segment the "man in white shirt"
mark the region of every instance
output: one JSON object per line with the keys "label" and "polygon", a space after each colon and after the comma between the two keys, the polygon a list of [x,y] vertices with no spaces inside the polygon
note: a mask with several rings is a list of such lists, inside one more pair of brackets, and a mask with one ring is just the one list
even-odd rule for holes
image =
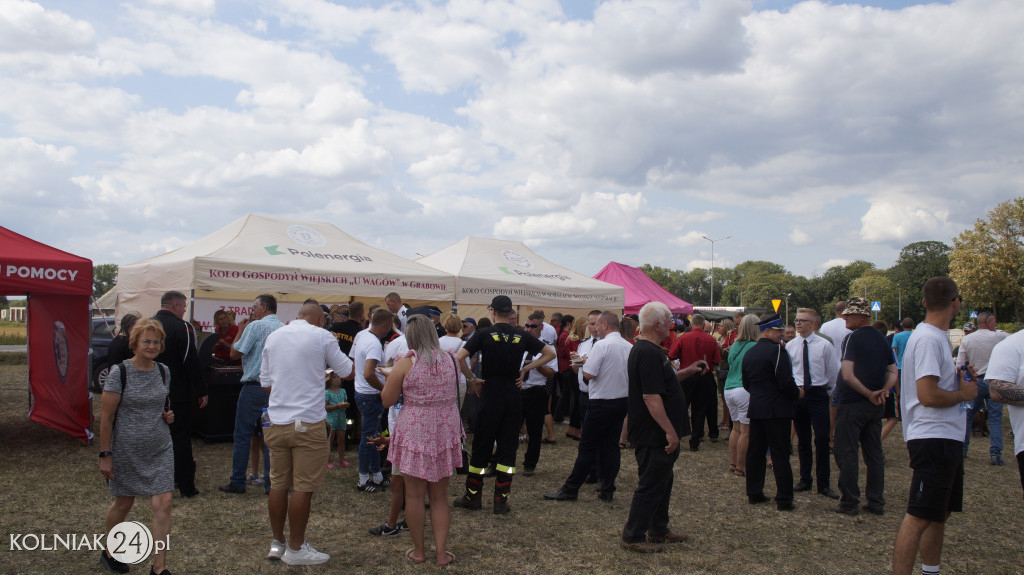
{"label": "man in white shirt", "polygon": [[607,502],[612,502],[615,489],[615,481],[620,465],[618,442],[628,407],[628,387],[627,364],[632,345],[619,334],[619,318],[612,312],[606,311],[601,313],[596,323],[596,334],[600,339],[590,351],[587,361],[580,370],[589,388],[589,404],[584,422],[576,460],[572,472],[563,485],[556,493],[543,495],[548,500],[575,500],[590,471],[596,462],[600,481],[598,498]]}
{"label": "man in white shirt", "polygon": [[[842,352],[841,347],[844,340],[851,332],[846,326],[845,320],[843,316],[846,306],[846,302],[841,300],[834,305],[835,318],[821,325],[819,329],[819,333],[829,338],[835,348],[837,357],[842,357]],[[834,437],[834,432],[839,396],[835,387],[831,389],[830,416],[830,439]]]}
{"label": "man in white shirt", "polygon": [[[521,393],[522,397],[522,410],[528,438],[528,442],[523,462],[523,475],[527,477],[533,476],[539,459],[543,434],[544,420],[547,413],[548,397],[548,380],[554,376],[557,369],[557,358],[552,358],[549,362],[528,372],[522,383]],[[542,318],[535,313],[530,315],[524,326],[528,333],[540,339],[542,328]],[[540,356],[528,353],[524,353],[523,366],[528,365]],[[554,351],[551,345],[545,346]]]}
{"label": "man in white shirt", "polygon": [[794,423],[798,439],[799,469],[799,481],[793,490],[797,492],[810,490],[812,486],[811,474],[812,462],[812,427],[814,440],[813,455],[819,493],[833,499],[838,499],[840,495],[830,488],[829,431],[830,427],[829,404],[829,389],[834,386],[840,369],[840,363],[834,345],[814,333],[818,320],[817,312],[808,308],[799,308],[796,313],[795,326],[798,335],[785,348],[791,359],[793,375],[796,384],[804,389],[804,395],[797,403]]}
{"label": "man in white shirt", "polygon": [[387,308],[378,308],[372,313],[370,327],[361,331],[356,335],[350,352],[355,368],[355,400],[361,416],[360,442],[358,449],[359,477],[357,487],[359,491],[374,493],[381,491],[390,485],[380,472],[380,455],[375,446],[367,442],[367,437],[376,437],[380,431],[380,420],[384,410],[380,397],[385,378],[376,372],[377,365],[383,365],[383,347],[380,340],[392,329],[393,315]]}
{"label": "man in white shirt", "polygon": [[960,404],[974,399],[977,393],[976,385],[955,368],[947,335],[949,325],[959,312],[961,299],[956,284],[949,277],[937,276],[928,280],[922,289],[926,318],[912,334],[904,354],[901,387],[901,401],[904,435],[913,471],[907,512],[895,539],[893,565],[893,575],[910,575],[920,550],[923,575],[938,575],[946,521],[952,511],[962,511],[963,497],[963,468],[962,447],[966,424]]}
{"label": "man in white shirt", "polygon": [[963,445],[964,457],[967,458],[971,435],[971,430],[975,414],[983,408],[987,408],[990,443],[990,464],[996,466],[1006,465],[1001,456],[1003,447],[1002,420],[1002,404],[990,398],[989,388],[985,381],[990,357],[994,346],[1010,335],[997,328],[996,316],[992,313],[984,311],[978,314],[977,330],[964,337],[959,348],[956,362],[957,368],[972,364],[978,374],[977,384],[978,394],[966,414],[967,428]]}
{"label": "man in white shirt", "polygon": [[[268,499],[269,516],[274,538],[269,554],[269,559],[280,559],[288,565],[322,564],[330,559],[329,555],[316,551],[304,540],[313,493],[322,488],[329,451],[324,394],[324,370],[328,366],[340,375],[346,376],[352,372],[352,362],[342,354],[333,335],[319,327],[323,317],[322,309],[316,304],[304,304],[299,312],[297,319],[267,336],[261,359],[260,384],[269,394],[268,413],[271,425],[263,430],[270,457],[271,488]],[[289,535],[286,540],[283,528],[289,518]],[[289,500],[289,489],[294,490]]]}
{"label": "man in white shirt", "polygon": [[1024,487],[1024,331],[1019,331],[997,344],[993,350],[989,361],[986,380],[993,400],[1005,403],[1008,407],[1010,420],[1014,435],[1014,450],[1018,464],[1022,487]]}
{"label": "man in white shirt", "polygon": [[409,307],[403,304],[401,297],[397,292],[391,292],[385,296],[385,304],[391,313],[399,318],[401,325],[400,329],[404,333],[407,324]]}

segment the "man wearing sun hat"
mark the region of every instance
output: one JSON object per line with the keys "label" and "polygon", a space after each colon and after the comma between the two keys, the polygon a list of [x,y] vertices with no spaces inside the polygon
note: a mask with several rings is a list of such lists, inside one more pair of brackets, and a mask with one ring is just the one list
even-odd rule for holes
{"label": "man wearing sun hat", "polygon": [[837,384],[840,396],[834,433],[834,455],[840,471],[838,484],[841,495],[840,502],[832,511],[853,516],[859,514],[860,492],[858,484],[859,462],[858,445],[862,450],[867,472],[865,494],[867,501],[864,509],[877,515],[883,514],[885,502],[883,494],[884,482],[884,456],[881,443],[881,431],[886,396],[897,382],[897,369],[893,352],[884,336],[871,325],[869,304],[863,297],[855,296],[848,300],[842,314],[850,333],[841,344],[841,369]]}
{"label": "man wearing sun hat", "polygon": [[741,365],[744,389],[750,394],[748,416],[750,420],[749,443],[746,459],[746,489],[749,503],[756,504],[770,501],[763,493],[766,469],[766,449],[770,449],[773,456],[773,468],[777,487],[776,502],[779,511],[790,511],[794,509],[793,498],[794,489],[792,468],[789,459],[791,449],[790,432],[798,400],[803,397],[803,390],[795,384],[790,357],[780,344],[786,327],[777,313],[764,318],[757,324],[762,336],[757,343],[746,352]]}

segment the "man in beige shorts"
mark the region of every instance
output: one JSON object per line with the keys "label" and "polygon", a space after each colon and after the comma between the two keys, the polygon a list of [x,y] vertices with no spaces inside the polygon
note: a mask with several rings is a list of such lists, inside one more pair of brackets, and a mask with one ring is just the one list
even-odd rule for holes
{"label": "man in beige shorts", "polygon": [[[264,427],[264,439],[269,450],[271,486],[268,501],[269,515],[274,538],[267,558],[280,560],[289,565],[308,565],[325,563],[331,557],[314,549],[305,540],[305,531],[310,511],[312,495],[322,488],[329,449],[324,396],[324,369],[329,366],[344,379],[351,375],[353,364],[340,350],[334,336],[322,328],[323,312],[318,305],[310,303],[301,308],[296,319],[268,336],[264,347],[260,375],[261,386],[270,393],[268,411],[271,427]],[[290,518],[289,535],[285,539],[284,528],[286,518]],[[294,490],[289,501],[289,489]]]}

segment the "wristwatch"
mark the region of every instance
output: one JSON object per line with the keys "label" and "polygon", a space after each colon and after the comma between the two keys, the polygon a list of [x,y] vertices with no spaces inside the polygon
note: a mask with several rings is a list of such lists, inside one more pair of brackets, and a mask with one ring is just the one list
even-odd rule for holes
{"label": "wristwatch", "polygon": [[113,452],[111,451],[102,451],[100,452],[99,453],[99,458],[101,458],[101,459],[105,457],[112,456]]}

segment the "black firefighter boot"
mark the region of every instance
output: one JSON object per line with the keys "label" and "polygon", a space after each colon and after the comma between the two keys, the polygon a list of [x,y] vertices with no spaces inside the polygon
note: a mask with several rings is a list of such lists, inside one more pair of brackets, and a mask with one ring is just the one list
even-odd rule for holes
{"label": "black firefighter boot", "polygon": [[483,474],[469,473],[467,475],[465,492],[463,496],[456,499],[453,503],[454,506],[470,510],[480,510],[482,507],[481,498],[482,500],[482,492]]}
{"label": "black firefighter boot", "polygon": [[503,472],[498,472],[495,481],[493,514],[505,514],[510,513],[511,509],[508,503],[508,499],[510,492],[512,479],[513,475]]}

